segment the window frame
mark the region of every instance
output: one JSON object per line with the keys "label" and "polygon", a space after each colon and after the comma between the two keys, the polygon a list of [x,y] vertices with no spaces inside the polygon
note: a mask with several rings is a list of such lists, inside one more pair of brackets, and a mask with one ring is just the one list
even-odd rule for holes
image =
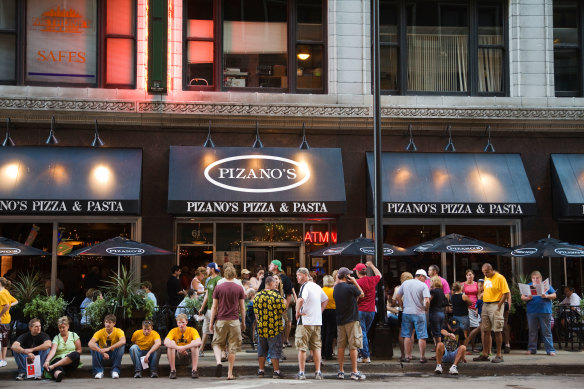
{"label": "window frame", "polygon": [[[454,6],[461,5],[467,5],[468,28],[469,32],[468,39],[468,51],[467,62],[468,86],[467,91],[460,92],[452,91],[412,91],[407,89],[408,76],[407,71],[408,62],[407,41],[407,7],[413,4],[413,0],[388,0],[387,3],[395,5],[398,13],[397,42],[380,42],[380,47],[396,47],[398,56],[397,75],[398,84],[397,89],[382,89],[379,94],[384,95],[423,96],[472,96],[483,97],[497,96],[504,97],[509,95],[509,80],[510,76],[509,65],[509,44],[508,13],[505,0],[455,0],[441,1],[441,4]],[[479,61],[478,56],[480,48],[497,48],[502,50],[502,92],[478,92],[479,78]],[[486,5],[500,5],[502,15],[503,41],[501,45],[478,44],[479,20],[479,7]]]}
{"label": "window frame", "polygon": [[[577,8],[578,16],[577,39],[577,43],[573,44],[566,43],[564,44],[553,44],[554,54],[554,97],[582,97],[584,93],[584,56],[582,44],[584,41],[584,29],[583,25],[584,21],[584,7],[578,0],[561,0],[559,1],[555,0],[553,6],[573,3]],[[556,49],[565,50],[577,50],[578,67],[577,65],[578,88],[576,91],[557,91],[555,81],[556,74],[555,59]],[[555,14],[555,10],[552,10],[552,14]],[[552,40],[553,38],[553,31],[552,33]]]}
{"label": "window frame", "polygon": [[[264,87],[225,87],[223,80],[224,64],[223,41],[224,35],[223,0],[213,0],[213,15],[214,49],[213,76],[215,81],[213,86],[197,85],[189,85],[188,74],[188,41],[208,41],[212,39],[192,38],[187,37],[188,9],[188,1],[183,2],[183,56],[182,65],[183,91],[204,91],[264,93],[316,94],[326,94],[328,90],[328,25],[327,21],[328,5],[327,0],[321,0],[322,12],[322,41],[312,41],[298,40],[296,36],[297,12],[297,5],[296,0],[287,0],[287,48],[288,52],[287,67],[288,86],[284,88]],[[296,45],[323,45],[323,53],[322,88],[298,88],[296,70],[298,66],[298,60],[296,56]]]}

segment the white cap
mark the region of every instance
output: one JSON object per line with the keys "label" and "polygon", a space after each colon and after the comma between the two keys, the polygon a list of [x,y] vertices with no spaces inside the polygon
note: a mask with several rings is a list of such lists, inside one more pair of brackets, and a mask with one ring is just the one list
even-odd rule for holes
{"label": "white cap", "polygon": [[428,278],[428,276],[425,270],[423,269],[418,269],[415,274],[416,276],[421,275],[422,275],[426,278]]}

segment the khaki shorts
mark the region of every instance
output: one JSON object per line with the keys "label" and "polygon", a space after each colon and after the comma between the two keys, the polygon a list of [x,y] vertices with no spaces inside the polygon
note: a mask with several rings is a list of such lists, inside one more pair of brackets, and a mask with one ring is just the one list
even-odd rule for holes
{"label": "khaki shorts", "polygon": [[499,306],[496,302],[492,303],[486,303],[483,305],[481,319],[481,326],[482,331],[502,332],[504,327],[504,305]]}
{"label": "khaki shorts", "polygon": [[302,351],[314,350],[318,350],[322,348],[321,337],[321,326],[315,325],[298,325],[296,329],[295,336],[295,342],[296,348]]}
{"label": "khaki shorts", "polygon": [[212,342],[213,347],[217,345],[229,353],[232,354],[241,350],[242,341],[241,330],[241,324],[239,320],[217,320],[214,325],[214,336]]}
{"label": "khaki shorts", "polygon": [[337,326],[337,344],[339,349],[345,349],[348,345],[350,350],[360,349],[363,348],[363,338],[361,326],[359,321],[354,321],[343,325]]}
{"label": "khaki shorts", "polygon": [[207,310],[204,316],[204,319],[202,329],[202,333],[205,334],[212,334],[212,332],[210,332],[209,326],[211,314],[211,310]]}

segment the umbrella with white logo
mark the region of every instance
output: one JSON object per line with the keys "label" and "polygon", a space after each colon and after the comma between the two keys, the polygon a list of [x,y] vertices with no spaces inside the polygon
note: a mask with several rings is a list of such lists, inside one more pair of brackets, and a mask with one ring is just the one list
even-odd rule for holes
{"label": "umbrella with white logo", "polygon": [[0,237],[0,256],[51,256],[51,253],[17,242],[10,239],[4,237]]}
{"label": "umbrella with white logo", "polygon": [[566,257],[584,257],[584,246],[565,242],[552,238],[548,234],[548,237],[513,247],[507,251],[504,255],[513,257],[530,258],[537,258],[548,257],[549,271],[549,277],[551,283],[551,258],[564,258],[564,274],[567,285],[567,274]]}
{"label": "umbrella with white logo", "polygon": [[466,254],[495,254],[509,251],[506,248],[473,238],[453,233],[448,235],[437,238],[430,241],[420,243],[410,247],[407,249],[420,253],[428,252],[431,253],[453,253],[453,270],[454,280],[455,282],[456,266],[455,258],[457,253]]}
{"label": "umbrella with white logo", "polygon": [[[355,239],[351,240],[311,252],[307,255],[314,256],[334,256],[338,255],[349,256],[375,255],[375,242],[371,239],[360,237]],[[416,255],[413,251],[397,246],[385,243],[383,245],[383,256],[405,256]]]}
{"label": "umbrella with white logo", "polygon": [[120,256],[140,256],[163,255],[167,255],[172,254],[172,252],[144,243],[135,241],[118,236],[88,247],[81,248],[70,253],[69,256],[118,256],[118,275],[120,271]]}

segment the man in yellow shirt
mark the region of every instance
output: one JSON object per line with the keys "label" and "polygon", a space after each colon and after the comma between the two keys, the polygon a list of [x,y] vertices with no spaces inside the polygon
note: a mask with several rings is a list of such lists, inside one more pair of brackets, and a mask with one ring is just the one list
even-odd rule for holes
{"label": "man in yellow shirt", "polygon": [[0,349],[1,347],[0,356],[0,367],[3,367],[7,365],[6,356],[9,343],[9,333],[11,318],[9,311],[14,305],[18,304],[18,300],[13,297],[6,288],[10,285],[10,281],[3,277],[0,277]]}
{"label": "man in yellow shirt", "polygon": [[168,333],[163,344],[167,347],[167,352],[170,368],[169,379],[176,379],[176,358],[187,357],[190,353],[192,365],[191,377],[194,379],[199,377],[197,370],[199,352],[199,347],[201,344],[201,340],[198,331],[194,328],[187,326],[188,322],[187,316],[184,314],[180,314],[176,316],[177,326]]}
{"label": "man in yellow shirt", "polygon": [[141,357],[145,357],[145,361],[149,366],[151,374],[151,378],[158,378],[158,374],[157,370],[160,353],[161,339],[159,333],[153,330],[153,325],[152,321],[146,320],[142,322],[142,329],[134,332],[131,339],[134,344],[130,347],[129,351],[135,370],[134,378],[141,378],[142,366]]}
{"label": "man in yellow shirt", "polygon": [[120,368],[126,340],[124,332],[120,329],[115,327],[116,321],[116,315],[110,314],[104,318],[104,328],[96,332],[88,344],[91,351],[92,359],[92,366],[95,379],[102,379],[104,375],[103,360],[112,360],[112,369],[111,376],[114,380],[119,378]]}
{"label": "man in yellow shirt", "polygon": [[489,361],[488,355],[489,355],[492,345],[491,331],[495,332],[496,350],[497,348],[496,356],[490,361],[493,363],[500,363],[504,361],[502,355],[502,333],[504,325],[504,304],[509,297],[510,292],[507,281],[504,276],[494,270],[491,264],[485,263],[482,267],[482,271],[485,277],[484,282],[483,305],[481,317],[481,329],[483,336],[483,349],[481,354],[473,359],[473,361]]}

